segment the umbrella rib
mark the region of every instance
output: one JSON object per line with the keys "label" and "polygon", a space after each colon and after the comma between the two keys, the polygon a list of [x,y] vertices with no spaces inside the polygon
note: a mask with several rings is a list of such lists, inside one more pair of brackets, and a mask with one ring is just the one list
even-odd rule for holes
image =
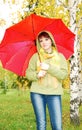
{"label": "umbrella rib", "polygon": [[33,14],[32,17],[32,25],[34,37],[35,37],[34,27],[33,20]]}

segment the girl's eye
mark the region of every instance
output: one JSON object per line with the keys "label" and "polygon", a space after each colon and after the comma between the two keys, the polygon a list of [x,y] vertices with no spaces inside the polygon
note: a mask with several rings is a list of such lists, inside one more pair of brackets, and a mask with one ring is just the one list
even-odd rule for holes
{"label": "girl's eye", "polygon": [[39,40],[39,42],[42,42],[42,40]]}
{"label": "girl's eye", "polygon": [[47,41],[48,41],[48,38],[44,39]]}

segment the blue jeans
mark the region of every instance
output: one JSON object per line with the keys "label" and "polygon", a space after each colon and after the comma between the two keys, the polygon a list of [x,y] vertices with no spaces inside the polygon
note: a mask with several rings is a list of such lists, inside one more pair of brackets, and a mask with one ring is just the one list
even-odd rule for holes
{"label": "blue jeans", "polygon": [[46,95],[34,93],[31,92],[30,94],[32,103],[34,110],[36,118],[37,128],[37,130],[46,130],[46,104],[47,106],[49,111],[50,119],[52,130],[62,130],[62,112],[61,99],[61,95]]}

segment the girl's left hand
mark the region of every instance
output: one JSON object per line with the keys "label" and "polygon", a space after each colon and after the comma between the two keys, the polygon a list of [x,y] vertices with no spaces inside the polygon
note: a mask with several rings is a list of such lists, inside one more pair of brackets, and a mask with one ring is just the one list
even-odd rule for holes
{"label": "girl's left hand", "polygon": [[44,70],[48,70],[49,66],[49,64],[42,62],[40,64],[41,69]]}
{"label": "girl's left hand", "polygon": [[40,70],[37,76],[39,77],[37,78],[41,78],[45,76],[47,72],[44,70]]}

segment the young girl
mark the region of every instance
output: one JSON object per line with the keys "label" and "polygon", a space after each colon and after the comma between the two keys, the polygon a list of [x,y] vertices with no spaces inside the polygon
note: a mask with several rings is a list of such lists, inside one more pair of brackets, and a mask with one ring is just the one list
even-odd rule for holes
{"label": "young girl", "polygon": [[49,111],[50,119],[52,130],[62,130],[62,109],[61,100],[61,96],[63,92],[62,85],[62,81],[67,77],[68,71],[67,62],[64,56],[60,53],[58,53],[55,42],[53,37],[49,32],[45,31],[44,31],[40,33],[39,34],[36,40],[37,49],[37,53],[33,55],[29,63],[28,69],[26,71],[26,76],[28,79],[28,80],[32,81],[30,92],[31,99],[35,114],[36,118],[37,130],[46,130],[46,106],[47,106]]}

